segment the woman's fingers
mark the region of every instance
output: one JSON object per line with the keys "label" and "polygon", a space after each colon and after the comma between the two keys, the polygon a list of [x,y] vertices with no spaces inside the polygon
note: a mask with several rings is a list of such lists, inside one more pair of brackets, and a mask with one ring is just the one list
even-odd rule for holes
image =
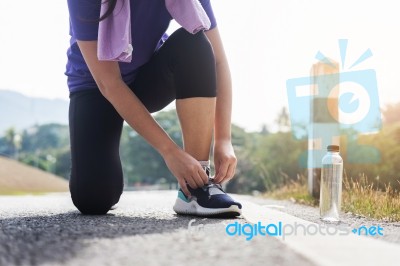
{"label": "woman's fingers", "polygon": [[209,176],[208,176],[205,171],[201,166],[201,168],[198,172],[199,176],[201,179],[203,183],[202,185],[203,185],[207,184],[209,180]]}
{"label": "woman's fingers", "polygon": [[208,183],[208,177],[204,170],[201,168],[197,170],[195,171],[197,172],[192,173],[190,176],[193,181],[196,185],[195,187],[194,187],[191,185],[192,188],[196,188],[201,187]]}
{"label": "woman's fingers", "polygon": [[193,189],[197,188],[198,186],[196,182],[192,176],[184,175],[186,176],[185,179],[189,186]]}
{"label": "woman's fingers", "polygon": [[229,168],[225,177],[221,182],[221,183],[226,182],[233,178],[233,177],[235,173],[236,165],[232,164],[230,164]]}
{"label": "woman's fingers", "polygon": [[225,177],[229,168],[229,163],[230,162],[226,161],[220,164],[217,170],[217,173],[214,180],[216,184],[217,183],[220,183]]}
{"label": "woman's fingers", "polygon": [[164,155],[164,159],[167,165],[170,170],[178,180],[178,182],[185,194],[190,193],[186,187],[189,186],[194,189],[204,186],[208,181],[208,176],[203,169],[198,161],[189,154],[182,150],[177,149],[174,151]]}
{"label": "woman's fingers", "polygon": [[192,178],[194,182],[196,185],[197,186],[191,188],[195,188],[202,187],[204,185],[203,182],[203,181],[200,177],[198,173],[195,173],[193,177],[192,175]]}
{"label": "woman's fingers", "polygon": [[191,194],[188,189],[187,186],[186,180],[182,178],[183,179],[179,178],[178,181],[179,184],[181,189],[182,189],[183,193],[188,197],[192,196],[191,195]]}
{"label": "woman's fingers", "polygon": [[214,179],[215,182],[217,183],[221,183],[227,181],[233,177],[235,172],[236,167],[236,163],[237,161],[235,157],[227,159],[225,161],[221,162],[221,163],[218,168],[217,173]]}

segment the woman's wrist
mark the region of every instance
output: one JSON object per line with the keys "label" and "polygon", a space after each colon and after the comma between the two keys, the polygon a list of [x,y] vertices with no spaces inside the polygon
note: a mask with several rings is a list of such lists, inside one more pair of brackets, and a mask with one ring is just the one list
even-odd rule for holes
{"label": "woman's wrist", "polygon": [[232,142],[231,137],[226,137],[222,138],[215,138],[214,141],[214,146],[222,144],[231,144]]}
{"label": "woman's wrist", "polygon": [[180,148],[174,141],[170,139],[169,141],[165,142],[164,143],[164,144],[159,147],[156,148],[160,155],[164,158],[166,156],[171,154],[178,149],[180,149]]}
{"label": "woman's wrist", "polygon": [[225,117],[221,114],[216,114],[216,118],[214,132],[214,142],[231,142],[231,126],[230,117]]}

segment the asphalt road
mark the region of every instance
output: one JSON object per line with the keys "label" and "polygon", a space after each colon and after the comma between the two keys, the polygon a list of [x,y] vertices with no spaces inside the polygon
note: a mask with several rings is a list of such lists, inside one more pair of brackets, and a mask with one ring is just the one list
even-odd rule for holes
{"label": "asphalt road", "polygon": [[0,265],[139,265],[301,265],[314,265],[311,261],[289,248],[285,244],[273,237],[260,237],[247,241],[241,237],[229,237],[224,230],[228,224],[236,221],[243,224],[247,222],[242,218],[228,220],[218,219],[204,219],[196,217],[178,216],[173,212],[172,208],[177,192],[167,191],[154,191],[150,192],[124,192],[117,209],[104,216],[83,216],[74,208],[68,194],[52,194],[40,196],[0,196]]}

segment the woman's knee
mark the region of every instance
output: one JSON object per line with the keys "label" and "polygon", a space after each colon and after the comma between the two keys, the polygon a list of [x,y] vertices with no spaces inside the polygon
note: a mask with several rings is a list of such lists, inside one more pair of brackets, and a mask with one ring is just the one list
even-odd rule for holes
{"label": "woman's knee", "polygon": [[202,32],[195,34],[189,34],[185,29],[180,29],[171,36],[176,46],[176,55],[174,58],[174,77],[176,89],[176,98],[181,99],[195,97],[216,97],[216,70],[214,53],[212,46],[205,34]]}
{"label": "woman's knee", "polygon": [[[174,43],[173,45],[183,54],[186,54],[190,56],[194,56],[207,55],[213,61],[214,57],[212,46],[204,32],[200,31],[195,34],[190,33],[184,29],[180,28],[171,35],[168,40]],[[194,51],[198,52],[193,54]]]}
{"label": "woman's knee", "polygon": [[76,207],[82,214],[95,215],[102,215],[107,213],[113,205],[117,203],[119,199],[122,192],[112,188],[113,187],[105,184],[102,185],[94,183],[92,184],[87,184],[82,186],[76,187],[72,184],[70,184],[70,188],[71,196],[73,202]]}
{"label": "woman's knee", "polygon": [[191,34],[182,28],[172,34],[170,38],[172,38],[174,43],[175,49],[177,51],[174,57],[179,63],[187,67],[196,69],[196,67],[199,71],[201,67],[211,68],[215,65],[215,61],[214,52],[211,44],[206,36],[204,32],[201,31],[195,34]]}

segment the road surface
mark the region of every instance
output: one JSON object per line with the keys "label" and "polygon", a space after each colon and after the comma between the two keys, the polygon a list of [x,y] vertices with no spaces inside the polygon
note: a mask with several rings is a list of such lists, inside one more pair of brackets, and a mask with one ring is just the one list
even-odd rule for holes
{"label": "road surface", "polygon": [[[359,236],[354,234],[328,236],[319,234],[275,235],[254,235],[250,241],[246,235],[229,236],[225,230],[230,225],[230,232],[239,226],[253,226],[258,223],[278,225],[280,221],[287,232],[287,225],[299,224],[311,229],[319,224],[311,213],[315,211],[302,206],[244,196],[233,195],[244,204],[243,216],[237,219],[205,219],[196,217],[178,216],[171,210],[177,193],[173,191],[137,191],[124,193],[117,209],[103,216],[83,216],[73,206],[68,193],[49,194],[40,196],[0,196],[0,265],[154,265],[300,265],[364,265],[398,265],[397,255],[400,251],[400,246],[394,241],[383,241],[385,238]],[[386,235],[396,235],[396,223],[388,232],[385,226]],[[397,238],[390,237],[386,239],[392,240]]]}
{"label": "road surface", "polygon": [[170,191],[156,191],[152,192],[125,192],[122,197],[117,209],[104,216],[83,216],[73,207],[68,194],[53,194],[41,196],[0,196],[0,265],[144,265],[246,265],[250,262],[254,265],[291,265],[296,261],[298,265],[315,265],[302,256],[294,252],[277,239],[270,237],[247,241],[241,238],[229,237],[225,232],[225,224],[235,221],[246,223],[243,218],[231,220],[211,219],[178,216],[171,210],[177,193]]}

